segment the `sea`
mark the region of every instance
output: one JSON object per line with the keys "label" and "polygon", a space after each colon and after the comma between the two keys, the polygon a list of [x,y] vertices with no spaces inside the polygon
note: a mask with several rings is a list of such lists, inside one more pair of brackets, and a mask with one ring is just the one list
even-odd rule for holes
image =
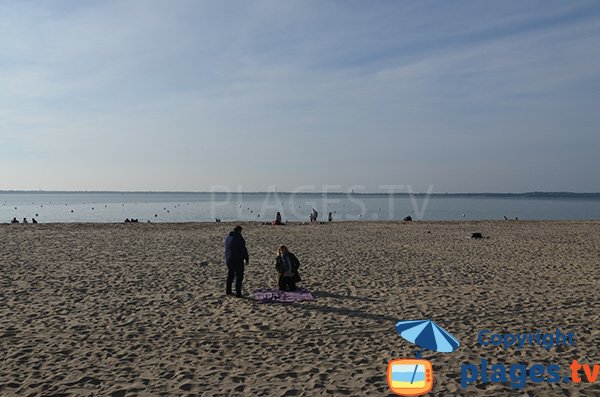
{"label": "sea", "polygon": [[318,212],[318,221],[328,221],[330,212],[333,221],[398,221],[410,216],[412,220],[436,221],[501,220],[600,220],[600,194],[464,194],[306,193],[265,192],[261,193],[218,192],[27,192],[0,191],[0,223],[8,223],[14,218],[22,222],[25,217],[30,223],[33,217],[40,223],[120,223],[127,219],[135,219],[141,222],[215,222],[248,221],[271,222],[279,211],[284,222],[308,222],[312,208]]}

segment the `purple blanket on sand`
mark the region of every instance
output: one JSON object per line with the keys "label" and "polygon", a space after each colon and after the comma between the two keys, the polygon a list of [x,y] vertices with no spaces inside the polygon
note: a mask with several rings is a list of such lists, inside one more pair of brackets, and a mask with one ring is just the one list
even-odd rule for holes
{"label": "purple blanket on sand", "polygon": [[289,303],[294,302],[308,300],[313,300],[315,299],[311,293],[307,290],[303,288],[299,288],[293,292],[287,292],[277,289],[262,288],[254,291],[254,298],[264,303],[275,302],[285,302]]}

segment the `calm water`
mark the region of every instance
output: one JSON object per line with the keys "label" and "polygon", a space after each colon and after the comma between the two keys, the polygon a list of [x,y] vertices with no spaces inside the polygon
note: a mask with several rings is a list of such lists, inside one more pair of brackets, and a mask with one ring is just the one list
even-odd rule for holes
{"label": "calm water", "polygon": [[326,221],[328,212],[332,212],[335,221],[362,220],[401,220],[409,214],[413,219],[432,220],[491,220],[517,217],[521,220],[600,220],[600,198],[466,197],[415,196],[361,195],[307,193],[303,194],[275,193],[214,194],[208,193],[41,193],[0,193],[0,222],[8,222],[15,217],[20,221],[34,217],[40,222],[122,222],[126,218],[137,218],[141,222],[179,222],[214,221],[216,217],[224,221],[271,221],[279,210],[284,221],[308,221],[311,209],[315,208],[319,213],[319,220]]}

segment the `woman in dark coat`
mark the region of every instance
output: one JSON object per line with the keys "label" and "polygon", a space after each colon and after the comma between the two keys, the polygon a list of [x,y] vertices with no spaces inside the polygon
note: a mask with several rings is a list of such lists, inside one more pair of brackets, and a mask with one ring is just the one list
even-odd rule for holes
{"label": "woman in dark coat", "polygon": [[296,291],[296,283],[302,281],[298,271],[300,265],[299,261],[295,255],[289,251],[285,245],[281,245],[278,250],[278,254],[276,258],[275,265],[278,275],[278,286],[280,290],[287,291]]}

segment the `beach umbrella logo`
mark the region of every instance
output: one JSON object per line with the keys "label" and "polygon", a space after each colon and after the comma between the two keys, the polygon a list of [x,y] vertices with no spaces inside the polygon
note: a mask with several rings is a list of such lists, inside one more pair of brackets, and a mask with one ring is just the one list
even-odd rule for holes
{"label": "beach umbrella logo", "polygon": [[448,332],[431,320],[409,320],[396,322],[396,332],[403,338],[419,347],[416,353],[416,359],[398,359],[392,360],[388,363],[387,374],[388,385],[395,394],[406,396],[417,396],[430,392],[433,386],[433,369],[430,361],[422,359],[422,349],[446,353],[455,351],[460,344],[458,340]]}
{"label": "beach umbrella logo", "polygon": [[[431,320],[411,320],[407,321],[398,321],[396,324],[396,331],[401,337],[423,349],[444,353],[453,352],[459,346],[459,342],[455,337]],[[417,351],[417,358],[420,358],[421,351]]]}

